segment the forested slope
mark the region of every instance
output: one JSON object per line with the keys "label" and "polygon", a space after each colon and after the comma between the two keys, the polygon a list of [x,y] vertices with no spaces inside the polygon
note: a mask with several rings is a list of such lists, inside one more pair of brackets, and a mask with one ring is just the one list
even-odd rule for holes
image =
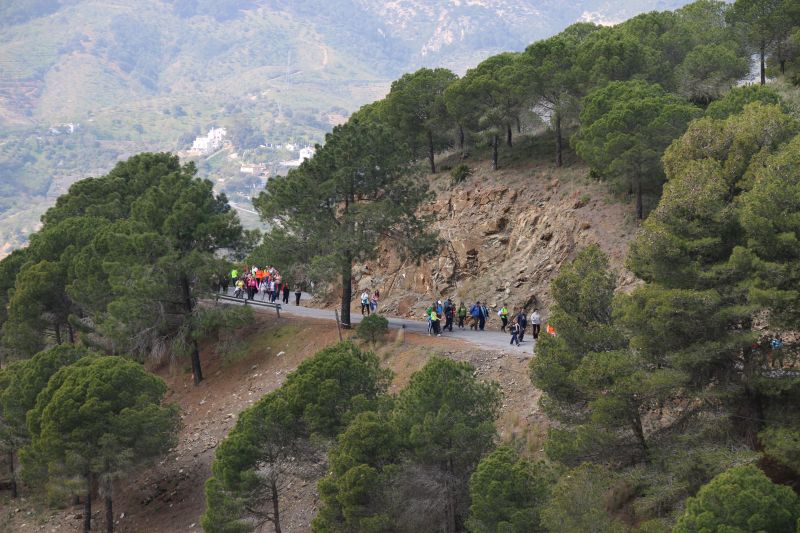
{"label": "forested slope", "polygon": [[[2,370],[0,374],[1,440],[12,486],[59,504],[79,498],[85,506],[85,531],[92,524],[91,503],[103,497],[112,527],[116,480],[126,479],[170,448],[178,431],[175,408],[163,403],[165,385],[141,363],[181,361],[199,391],[216,342],[231,342],[229,334],[254,323],[249,307],[210,306],[216,279],[252,264],[273,264],[295,285],[332,284],[339,291],[341,324],[348,330],[354,288],[422,263],[431,273],[402,287],[422,299],[457,294],[476,298],[481,277],[513,278],[509,263],[520,262],[513,288],[526,304],[549,281],[547,325],[526,370],[500,387],[460,356],[432,357],[402,386],[389,388],[391,373],[367,344],[342,343],[321,350],[243,412],[215,452],[201,525],[208,531],[247,531],[269,523],[280,531],[287,480],[314,479],[320,503],[310,528],[319,531],[706,531],[795,531],[800,514],[797,490],[799,423],[792,409],[800,396],[797,308],[800,123],[796,48],[800,16],[796,1],[739,0],[732,5],[701,0],[678,11],[644,14],[612,28],[580,23],[523,51],[494,55],[459,77],[445,68],[419,69],[396,80],[385,98],[364,106],[329,134],[314,156],[284,177],[272,178],[255,203],[269,233],[244,232],[226,197],[170,153],[143,153],[119,164],[104,176],[77,182],[48,210],[30,245],[0,261]],[[535,418],[542,446],[499,436],[498,420],[516,401],[520,417]],[[525,378],[537,389],[538,408],[508,392],[508,384]],[[736,87],[755,51],[765,75],[758,84]],[[506,214],[475,224],[483,206]],[[459,218],[473,233],[454,234]],[[581,209],[595,210],[596,219],[581,220]]]}

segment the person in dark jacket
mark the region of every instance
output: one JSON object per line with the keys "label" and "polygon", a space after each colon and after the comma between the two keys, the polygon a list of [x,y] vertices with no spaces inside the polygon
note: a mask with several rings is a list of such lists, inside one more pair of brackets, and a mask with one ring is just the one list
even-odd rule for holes
{"label": "person in dark jacket", "polygon": [[516,318],[518,323],[520,327],[519,338],[519,342],[523,342],[523,339],[525,334],[527,323],[527,318],[525,309],[521,309],[519,313]]}

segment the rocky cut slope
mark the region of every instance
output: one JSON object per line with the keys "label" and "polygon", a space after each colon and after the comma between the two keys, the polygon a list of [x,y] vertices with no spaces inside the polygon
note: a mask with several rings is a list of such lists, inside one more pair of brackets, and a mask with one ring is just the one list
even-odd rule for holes
{"label": "rocky cut slope", "polygon": [[[605,185],[589,180],[587,168],[578,162],[557,170],[552,164],[527,160],[493,172],[488,162],[467,161],[473,173],[463,182],[453,187],[448,171],[429,177],[436,198],[422,209],[423,213],[434,217],[434,226],[443,242],[438,256],[418,263],[401,260],[388,246],[383,249],[378,259],[356,266],[355,277],[358,289],[380,289],[382,311],[403,316],[420,316],[433,299],[452,297],[456,303],[463,301],[468,305],[477,299],[487,302],[492,309],[501,306],[547,309],[550,305],[549,284],[564,262],[572,258],[580,248],[596,242],[607,254],[618,273],[620,289],[630,288],[635,282],[634,276],[623,267],[629,243],[637,228],[631,205],[609,194]],[[458,163],[457,158],[443,162],[443,167]],[[519,144],[514,149],[518,155],[526,148]]]}

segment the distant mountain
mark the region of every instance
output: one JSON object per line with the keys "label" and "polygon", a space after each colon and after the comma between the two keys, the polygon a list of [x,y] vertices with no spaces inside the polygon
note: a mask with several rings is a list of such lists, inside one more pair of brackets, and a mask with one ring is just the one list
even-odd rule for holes
{"label": "distant mountain", "polygon": [[[680,0],[537,0],[139,0],[130,3],[105,0],[0,0],[0,251],[21,244],[45,207],[75,179],[104,172],[118,159],[141,150],[172,150],[185,148],[194,136],[215,124],[263,135],[267,142],[319,142],[332,125],[363,104],[384,95],[392,79],[421,66],[446,66],[460,73],[494,52],[522,49],[531,42],[550,35],[579,20],[613,24],[645,10],[676,8],[688,2]],[[224,175],[227,168],[214,160],[200,166],[202,173]]]}

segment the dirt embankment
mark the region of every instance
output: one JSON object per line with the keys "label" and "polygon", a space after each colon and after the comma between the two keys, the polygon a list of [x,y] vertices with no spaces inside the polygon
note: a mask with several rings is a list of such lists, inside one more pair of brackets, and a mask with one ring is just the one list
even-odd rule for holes
{"label": "dirt embankment", "polygon": [[[448,170],[428,177],[435,199],[422,207],[421,214],[432,216],[434,229],[444,243],[437,256],[418,264],[412,261],[401,262],[394,245],[384,246],[376,260],[354,266],[354,298],[365,288],[381,290],[382,311],[400,316],[419,316],[432,300],[449,297],[469,304],[479,299],[494,307],[506,304],[511,308],[524,307],[530,312],[534,306],[546,311],[551,303],[549,284],[565,262],[573,258],[577,250],[596,242],[608,255],[612,265],[619,273],[618,285],[624,290],[635,283],[635,277],[623,267],[629,244],[637,229],[632,206],[610,195],[605,185],[588,179],[588,168],[578,163],[558,169],[548,162],[522,160],[493,172],[488,161],[467,161],[472,173],[465,181],[453,187]],[[321,296],[319,305],[337,305],[339,291],[334,287],[329,294]],[[440,162],[445,168],[460,163],[456,157]],[[526,150],[523,145],[514,150]]]}
{"label": "dirt embankment", "polygon": [[[209,478],[216,448],[236,422],[238,414],[267,393],[279,387],[287,374],[320,349],[339,339],[333,322],[258,315],[256,323],[241,334],[238,340],[224,339],[218,345],[210,344],[204,347],[202,356],[206,380],[198,387],[193,387],[190,368],[176,365],[156,370],[169,385],[168,400],[181,408],[182,424],[178,446],[160,461],[116,485],[115,514],[117,531],[151,533],[186,531],[200,531],[199,520],[205,506],[204,483]],[[383,363],[395,372],[392,393],[400,390],[433,353],[473,363],[479,379],[494,380],[502,385],[503,407],[498,423],[500,440],[515,442],[522,451],[536,455],[541,447],[546,422],[539,413],[537,405],[539,394],[532,386],[527,376],[527,360],[516,354],[478,350],[458,340],[405,334],[403,342],[395,342],[396,332],[390,332],[386,342],[375,350]],[[81,530],[82,505],[52,511],[32,499],[9,501],[4,493],[0,502],[0,531],[27,532],[64,532]],[[284,532],[306,532],[318,508],[318,497],[315,480],[293,480],[282,498],[282,523]],[[94,529],[104,530],[101,500],[94,501]]]}

